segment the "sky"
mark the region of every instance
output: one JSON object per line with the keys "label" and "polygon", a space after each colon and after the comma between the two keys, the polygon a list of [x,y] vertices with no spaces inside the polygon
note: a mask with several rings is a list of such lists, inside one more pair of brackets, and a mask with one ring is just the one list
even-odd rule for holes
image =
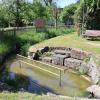
{"label": "sky", "polygon": [[78,0],[58,0],[57,6],[62,8],[65,7],[65,6],[76,2]]}
{"label": "sky", "polygon": [[[68,5],[76,2],[78,0],[54,0],[57,1],[57,6],[62,8]],[[34,0],[29,0],[31,2]],[[0,1],[1,1],[2,0],[0,0]]]}
{"label": "sky", "polygon": [[[65,7],[65,6],[76,2],[78,0],[56,0],[57,2],[57,6],[62,8]],[[34,0],[29,0],[30,2]]]}

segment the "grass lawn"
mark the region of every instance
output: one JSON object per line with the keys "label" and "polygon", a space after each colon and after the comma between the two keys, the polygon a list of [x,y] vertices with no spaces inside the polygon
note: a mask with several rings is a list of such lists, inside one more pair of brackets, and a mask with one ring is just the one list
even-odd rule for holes
{"label": "grass lawn", "polygon": [[[71,33],[73,34],[69,34],[61,36],[60,36],[47,40],[44,41],[35,45],[33,45],[33,49],[34,47],[39,48],[45,46],[62,46],[76,48],[80,48],[87,51],[91,52],[95,54],[100,54],[100,46],[91,45],[88,43],[95,43],[95,41],[91,41],[87,40],[84,38],[78,37],[76,33]],[[97,45],[99,43],[98,41]]]}
{"label": "grass lawn", "polygon": [[24,93],[18,92],[20,93],[0,93],[0,100],[41,100],[41,96],[34,94],[28,93]]}
{"label": "grass lawn", "polygon": [[73,100],[76,98],[69,97],[65,96],[67,97],[55,96],[42,95],[38,95],[29,93],[23,93],[19,92],[17,93],[0,93],[0,100]]}
{"label": "grass lawn", "polygon": [[86,38],[78,37],[76,32],[74,33],[60,36],[47,40],[44,41],[35,45],[31,46],[29,50],[31,51],[32,49],[37,48],[37,49],[41,47],[48,46],[60,46],[69,47],[76,48],[80,48],[87,51],[92,53],[99,58],[99,64],[100,62],[100,45],[96,45],[96,44],[100,44],[100,41],[93,41],[87,40],[85,39]]}

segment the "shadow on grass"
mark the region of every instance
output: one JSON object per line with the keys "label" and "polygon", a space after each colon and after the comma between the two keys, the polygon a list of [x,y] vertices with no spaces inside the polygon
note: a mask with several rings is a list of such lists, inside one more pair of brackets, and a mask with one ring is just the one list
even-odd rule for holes
{"label": "shadow on grass", "polygon": [[92,41],[94,41],[99,42],[100,40],[100,38],[87,38],[87,40]]}

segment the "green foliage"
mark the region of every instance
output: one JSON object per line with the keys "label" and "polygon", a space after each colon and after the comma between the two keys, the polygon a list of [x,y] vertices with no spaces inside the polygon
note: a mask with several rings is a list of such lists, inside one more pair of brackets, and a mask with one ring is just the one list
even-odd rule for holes
{"label": "green foliage", "polygon": [[[16,90],[19,89],[20,85],[22,86],[26,86],[29,83],[29,79],[25,76],[18,74],[15,75],[15,79],[13,79],[12,80],[8,78],[8,79],[5,79],[5,83],[7,83],[9,86],[11,86],[16,89]],[[21,83],[21,84],[20,84]]]}
{"label": "green foliage", "polygon": [[27,56],[28,48],[29,50],[30,44],[28,43],[22,46],[21,47],[20,54],[24,56]]}
{"label": "green foliage", "polygon": [[35,2],[33,5],[33,9],[35,17],[36,18],[46,18],[47,14],[46,12],[46,8],[40,3],[39,2]]}
{"label": "green foliage", "polygon": [[41,18],[45,19],[50,18],[51,14],[50,16],[49,9],[49,7],[44,6],[43,3],[37,1],[32,3],[27,2],[24,0],[20,0],[18,5],[16,1],[15,3],[15,0],[4,0],[0,2],[0,27],[5,27],[14,26],[12,27],[16,26],[17,22],[18,24],[18,26],[23,26],[28,25],[32,23],[34,19]]}
{"label": "green foliage", "polygon": [[80,0],[79,4],[78,5],[77,12],[76,10],[75,16],[78,16],[76,18],[78,23],[82,23],[82,26],[87,29],[95,30],[99,30],[100,28],[99,21],[100,23],[100,0]]}
{"label": "green foliage", "polygon": [[65,28],[57,29],[57,30],[54,28],[50,29],[52,28],[48,29],[48,31],[42,32],[38,32],[38,33],[35,31],[29,31],[22,33],[21,33],[17,35],[15,36],[17,37],[9,36],[5,36],[3,40],[0,40],[0,52],[1,54],[5,52],[9,51],[10,48],[14,47],[16,43],[20,45],[21,49],[20,54],[21,52],[21,54],[26,56],[27,54],[27,53],[29,46],[43,41],[47,39],[49,39],[60,35],[67,34],[68,34],[75,31],[75,30],[76,29],[72,28],[67,29],[69,28]]}
{"label": "green foliage", "polygon": [[80,67],[79,69],[79,73],[82,75],[85,75],[87,72],[85,68],[84,67]]}
{"label": "green foliage", "polygon": [[9,50],[9,46],[8,43],[0,42],[0,54],[2,54]]}
{"label": "green foliage", "polygon": [[90,57],[86,57],[83,61],[87,63],[88,62],[90,61]]}
{"label": "green foliage", "polygon": [[19,35],[18,42],[19,40],[19,44],[21,44],[21,52],[20,53],[25,56],[27,55],[27,53],[29,46],[43,41],[47,39],[49,39],[60,35],[67,34],[68,34],[75,31],[75,29],[73,28],[68,29],[68,28],[57,29],[57,31],[54,27],[54,29],[49,29],[48,31],[44,32],[37,33],[35,32],[36,33],[30,32],[29,32]]}
{"label": "green foliage", "polygon": [[4,82],[6,83],[10,86],[13,86],[11,87],[17,88],[18,84],[19,83],[15,80],[12,80],[8,79]]}
{"label": "green foliage", "polygon": [[57,30],[53,28],[51,29],[49,29],[47,33],[47,38],[52,38],[60,35],[67,34],[72,33],[70,32],[75,32],[75,29],[73,28],[68,28],[70,29],[66,28],[58,28]]}
{"label": "green foliage", "polygon": [[63,10],[61,17],[62,21],[65,22],[68,20],[70,20],[73,24],[73,19],[75,18],[73,18],[76,10],[77,8],[77,4],[72,4],[70,5],[65,7]]}
{"label": "green foliage", "polygon": [[[8,51],[12,48],[13,45],[14,47],[16,40],[15,42],[15,38],[12,36],[5,36],[5,38],[1,39],[0,42],[0,54],[2,54]],[[12,41],[13,41],[13,42],[12,43]]]}

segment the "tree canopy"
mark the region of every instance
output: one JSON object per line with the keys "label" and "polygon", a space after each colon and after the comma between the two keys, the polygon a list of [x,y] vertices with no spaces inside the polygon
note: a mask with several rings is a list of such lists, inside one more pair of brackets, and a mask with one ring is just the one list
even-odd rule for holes
{"label": "tree canopy", "polygon": [[[58,9],[56,4],[57,0],[33,0],[33,2],[28,2],[28,0],[2,0],[0,3],[0,27],[19,26],[29,25],[34,19],[41,18],[48,20],[52,19],[52,20],[56,18],[56,19],[58,18],[54,16],[57,14],[53,12],[55,11],[53,10]],[[64,22],[64,23],[69,20],[70,20],[72,24],[76,23],[80,23],[82,28],[89,29],[100,29],[100,0],[76,0],[78,1],[74,4],[69,5],[63,8],[63,10],[61,14],[57,16]]]}
{"label": "tree canopy", "polygon": [[77,21],[80,23],[84,24],[84,28],[89,29],[99,30],[100,28],[100,0],[79,0],[79,4],[76,12],[77,17]]}
{"label": "tree canopy", "polygon": [[77,4],[72,4],[68,6],[67,6],[64,8],[62,13],[61,16],[62,21],[65,22],[69,20],[72,22],[70,23],[74,23],[74,15],[77,8]]}
{"label": "tree canopy", "polygon": [[[0,4],[0,27],[16,26],[22,26],[27,25],[33,21],[34,19],[38,18],[42,18],[47,19],[45,18],[50,18],[51,15],[50,14],[49,9],[50,7],[44,5],[42,2],[35,0],[34,1],[33,3],[28,2],[25,0],[2,0],[2,2]],[[51,3],[51,1],[47,1],[50,3]]]}

